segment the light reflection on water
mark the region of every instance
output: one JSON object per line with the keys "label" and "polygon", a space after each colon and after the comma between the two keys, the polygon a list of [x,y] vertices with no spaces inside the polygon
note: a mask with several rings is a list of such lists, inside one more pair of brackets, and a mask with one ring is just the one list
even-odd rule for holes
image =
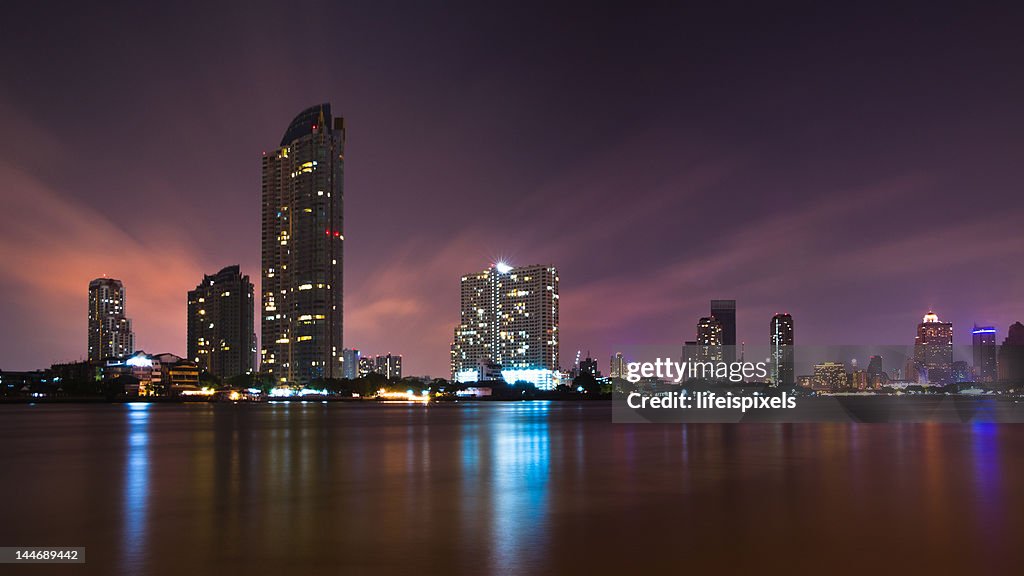
{"label": "light reflection on water", "polygon": [[[951,425],[746,424],[742,425],[614,425],[606,404],[542,402],[359,406],[318,403],[247,405],[0,406],[0,437],[5,439],[5,473],[0,476],[0,493],[19,495],[2,501],[1,543],[88,546],[89,574],[336,574],[563,574],[567,573],[730,572],[764,569],[764,557],[797,546],[807,568],[834,565],[837,557],[850,570],[867,570],[882,562],[888,571],[999,572],[1024,534],[1024,490],[1024,427],[987,424]],[[873,553],[849,556],[850,547],[869,547]],[[672,553],[637,555],[637,550],[666,550]]]}
{"label": "light reflection on water", "polygon": [[124,470],[124,488],[123,509],[124,524],[121,549],[123,566],[130,571],[135,571],[142,561],[147,539],[148,520],[147,515],[149,505],[150,485],[149,439],[148,428],[150,403],[128,403],[125,415],[128,421],[126,454]]}

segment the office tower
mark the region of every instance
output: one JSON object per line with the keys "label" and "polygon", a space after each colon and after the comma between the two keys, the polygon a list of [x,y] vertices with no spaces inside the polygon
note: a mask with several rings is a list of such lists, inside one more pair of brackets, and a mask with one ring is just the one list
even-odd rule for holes
{"label": "office tower", "polygon": [[918,371],[926,371],[927,382],[931,384],[944,384],[950,381],[952,374],[953,351],[952,347],[953,337],[953,330],[952,323],[941,322],[935,312],[928,312],[918,326],[917,335],[915,339],[914,362]]}
{"label": "office tower", "polygon": [[827,362],[814,365],[814,372],[812,388],[816,390],[832,392],[838,392],[843,390],[847,387],[848,379],[844,363]]}
{"label": "office tower", "polygon": [[292,120],[277,148],[264,155],[262,161],[262,303],[261,329],[262,339],[262,371],[270,373],[278,383],[305,384],[319,378],[338,378],[342,377],[343,279],[343,190],[345,127],[343,118],[333,118],[329,103],[305,109]]}
{"label": "office tower", "polygon": [[199,366],[200,371],[225,379],[253,372],[256,341],[254,330],[254,289],[249,277],[241,274],[239,265],[226,267],[212,275],[205,275],[202,281],[188,295],[187,348],[188,357]]}
{"label": "office tower", "polygon": [[610,359],[610,363],[609,374],[610,378],[626,378],[628,372],[624,358],[623,353],[617,351]]}
{"label": "office tower", "polygon": [[527,381],[542,389],[553,389],[559,378],[559,279],[555,266],[535,265],[514,268],[499,262],[486,270],[461,277],[461,299],[460,320],[455,329],[452,351],[453,379],[462,382],[480,381],[479,365],[482,359],[501,365],[503,378],[508,382]]}
{"label": "office tower", "polygon": [[343,351],[343,378],[350,379],[355,379],[359,374],[359,369],[360,353],[358,349],[351,349],[345,348]]}
{"label": "office tower", "polygon": [[125,315],[126,294],[123,284],[119,279],[98,278],[90,281],[88,296],[89,303],[88,318],[88,360],[97,361],[112,357],[124,357],[134,353],[134,337],[130,321]]}
{"label": "office tower", "polygon": [[697,348],[697,360],[701,362],[718,362],[723,361],[722,345],[723,339],[723,328],[719,321],[713,317],[704,317],[699,320],[697,327],[697,336],[696,340]]}
{"label": "office tower", "polygon": [[794,329],[792,316],[788,314],[775,314],[770,323],[770,348],[771,376],[773,384],[777,386],[795,386],[794,345]]}
{"label": "office tower", "polygon": [[993,382],[997,379],[996,347],[996,331],[994,327],[981,327],[975,326],[972,332],[974,373],[976,382]]}
{"label": "office tower", "polygon": [[721,342],[723,353],[722,360],[730,363],[736,360],[737,331],[736,328],[736,300],[711,300],[711,316],[717,320],[720,324],[722,329],[722,342]]}
{"label": "office tower", "polygon": [[1016,322],[1008,328],[1007,336],[998,351],[998,377],[1000,381],[1008,384],[1013,388],[1019,388],[1024,381],[1024,326],[1020,322]]}
{"label": "office tower", "polygon": [[389,354],[376,356],[374,363],[374,372],[385,377],[389,380],[400,380],[402,377],[402,357],[399,355],[395,355]]}

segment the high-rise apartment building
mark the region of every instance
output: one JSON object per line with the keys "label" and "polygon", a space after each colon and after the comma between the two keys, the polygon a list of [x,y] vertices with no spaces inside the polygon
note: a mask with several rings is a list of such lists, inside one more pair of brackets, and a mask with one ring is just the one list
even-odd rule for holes
{"label": "high-rise apartment building", "polygon": [[98,278],[90,281],[88,293],[88,360],[98,361],[111,357],[124,357],[134,353],[134,336],[130,320],[125,315],[126,294],[123,284],[120,280],[105,278]]}
{"label": "high-rise apartment building", "polygon": [[389,380],[400,380],[402,377],[402,355],[389,354],[376,356],[374,363],[374,372],[385,377]]}
{"label": "high-rise apartment building", "polygon": [[770,351],[771,375],[772,383],[777,386],[795,386],[794,333],[793,319],[789,313],[775,314],[770,323]]}
{"label": "high-rise apartment building", "polygon": [[730,363],[736,360],[737,354],[736,304],[736,300],[711,300],[711,316],[717,320],[721,326],[722,330],[722,360]]}
{"label": "high-rise apartment building", "polygon": [[559,381],[559,279],[555,266],[535,265],[514,268],[502,262],[483,271],[461,277],[461,300],[460,321],[456,327],[452,347],[452,361],[453,379],[462,382],[479,381],[481,360],[499,364],[506,382],[528,381],[543,389],[553,388]]}
{"label": "high-rise apartment building", "polygon": [[722,345],[723,341],[723,329],[719,320],[714,317],[704,317],[698,320],[696,345],[697,347],[697,360],[701,362],[719,362],[724,360]]}
{"label": "high-rise apartment building", "polygon": [[224,379],[253,372],[255,368],[256,338],[254,331],[254,289],[249,277],[241,274],[239,265],[226,267],[212,275],[206,275],[196,288],[188,293],[187,350],[189,359],[197,364],[201,371]]}
{"label": "high-rise apartment building", "polygon": [[951,322],[941,322],[935,313],[930,311],[923,318],[922,322],[918,325],[917,334],[915,338],[914,361],[917,371],[927,374],[927,382],[931,384],[944,384],[950,382],[952,375],[953,351],[953,327]]}
{"label": "high-rise apartment building", "polygon": [[343,191],[345,128],[344,119],[332,117],[330,104],[322,104],[305,110],[292,120],[277,148],[264,154],[262,161],[262,241],[261,370],[270,373],[278,383],[305,384],[319,378],[341,378],[343,362]]}
{"label": "high-rise apartment building", "polygon": [[997,358],[996,329],[990,326],[984,327],[975,326],[972,332],[974,375],[976,382],[994,382],[997,378]]}

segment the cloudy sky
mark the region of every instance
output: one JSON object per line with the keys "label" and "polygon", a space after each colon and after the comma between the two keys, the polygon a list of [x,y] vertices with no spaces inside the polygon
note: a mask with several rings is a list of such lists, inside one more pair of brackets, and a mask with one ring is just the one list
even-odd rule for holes
{"label": "cloudy sky", "polygon": [[29,369],[81,358],[86,353],[86,291],[89,280],[105,274],[125,281],[139,349],[185,353],[185,294],[206,274],[235,263],[259,283],[260,153],[275,147],[292,116],[309,105],[328,100],[349,125],[346,158],[346,345],[371,353],[403,353],[407,373],[445,375],[461,276],[503,258],[514,264],[552,263],[561,271],[563,367],[582,349],[605,361],[620,346],[690,340],[711,298],[737,298],[740,340],[764,346],[772,312],[793,313],[798,344],[900,344],[912,342],[915,325],[929,308],[955,323],[957,343],[967,343],[973,322],[1005,326],[1024,317],[1024,74],[1023,13],[981,7],[796,5],[647,8],[519,2],[499,8],[471,4],[242,2],[231,6],[39,4],[6,7],[0,45],[0,295],[4,320],[0,338],[0,369]]}

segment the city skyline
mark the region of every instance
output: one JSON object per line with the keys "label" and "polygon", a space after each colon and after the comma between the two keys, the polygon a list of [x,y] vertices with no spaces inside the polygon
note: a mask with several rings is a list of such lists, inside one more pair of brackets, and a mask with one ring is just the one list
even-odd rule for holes
{"label": "city skyline", "polygon": [[[0,292],[10,309],[0,368],[18,371],[81,358],[86,326],[81,321],[83,285],[102,275],[123,279],[130,292],[135,348],[184,354],[186,293],[204,273],[236,262],[255,279],[259,265],[259,158],[298,110],[327,100],[348,120],[346,344],[363,350],[403,352],[408,373],[446,375],[459,275],[505,258],[514,265],[551,261],[563,276],[563,365],[581,348],[604,360],[625,344],[686,341],[711,299],[723,294],[738,301],[737,341],[764,344],[764,323],[784,309],[800,323],[800,340],[841,344],[906,344],[923,310],[936,309],[957,327],[954,344],[971,344],[970,325],[996,326],[1002,339],[1011,324],[1024,316],[1024,274],[1002,263],[1024,257],[1024,246],[1013,216],[1022,206],[1016,154],[1022,147],[1021,80],[1007,71],[1019,38],[1006,19],[986,18],[977,7],[958,11],[894,9],[883,26],[865,12],[749,13],[743,18],[712,8],[665,17],[639,9],[625,19],[652,32],[612,50],[603,40],[620,30],[622,14],[596,10],[582,33],[566,9],[511,10],[495,20],[476,8],[443,15],[412,7],[402,18],[386,20],[383,8],[327,9],[329,18],[283,24],[257,3],[245,15],[213,7],[202,27],[174,7],[163,7],[159,27],[131,25],[133,14],[81,12],[44,30],[16,30],[0,41],[13,80],[0,91],[0,124],[10,137],[0,144],[0,182],[9,208],[0,227]],[[136,50],[111,55],[97,36],[116,28]],[[515,53],[500,47],[526,29],[537,41]],[[262,91],[265,69],[280,70],[279,90]],[[680,22],[730,23],[711,39],[696,26]],[[17,6],[11,19],[38,20],[37,7]],[[279,28],[285,49],[262,42]],[[241,16],[250,26],[215,26]]]}

